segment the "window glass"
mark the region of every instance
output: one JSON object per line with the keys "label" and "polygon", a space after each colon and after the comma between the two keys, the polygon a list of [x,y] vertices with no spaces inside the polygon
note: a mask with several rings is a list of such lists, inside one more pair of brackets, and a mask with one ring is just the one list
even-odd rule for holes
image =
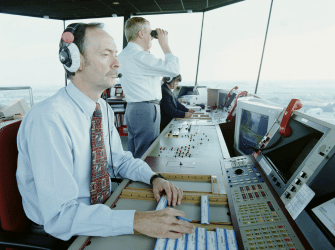
{"label": "window glass", "polygon": [[[33,89],[34,102],[37,103],[52,95],[65,85],[64,71],[58,59],[58,47],[59,41],[63,28],[63,22],[58,20],[53,20],[4,14],[0,14],[0,30],[1,48],[2,46],[0,65],[1,72],[0,77],[0,87],[29,86]],[[30,103],[29,92],[28,90],[18,91],[0,91],[0,104],[6,105],[13,101],[24,97],[28,104]]]}
{"label": "window glass", "polygon": [[[199,48],[201,28],[202,18],[202,13],[188,13],[184,14],[175,14],[153,15],[142,16],[149,21],[152,29],[160,28],[168,31],[169,46],[173,54],[179,57],[182,79],[181,85],[195,85],[196,72]],[[158,40],[154,39],[152,42],[152,47],[150,52],[157,57],[164,58],[164,54],[159,45]]]}
{"label": "window glass", "polygon": [[240,2],[211,11],[205,12],[199,70],[198,79],[198,84],[207,86],[227,89],[231,89],[235,86],[238,86],[240,90],[244,90],[253,93],[257,79],[264,40],[271,1],[257,0],[250,0]]}
{"label": "window glass", "polygon": [[335,1],[331,0],[316,1],[308,0],[274,0],[273,7],[261,74],[257,94],[262,97],[269,100],[286,106],[292,98],[298,98],[302,100],[304,104],[302,111],[322,119],[327,119],[334,122],[335,118],[334,110],[335,106],[335,19]]}

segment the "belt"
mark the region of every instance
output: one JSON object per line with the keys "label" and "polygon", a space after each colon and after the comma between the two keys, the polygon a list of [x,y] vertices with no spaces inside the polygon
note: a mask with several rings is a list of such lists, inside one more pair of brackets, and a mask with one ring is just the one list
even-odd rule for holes
{"label": "belt", "polygon": [[152,103],[160,105],[158,104],[160,104],[160,100],[152,100],[148,101],[141,101],[144,103]]}

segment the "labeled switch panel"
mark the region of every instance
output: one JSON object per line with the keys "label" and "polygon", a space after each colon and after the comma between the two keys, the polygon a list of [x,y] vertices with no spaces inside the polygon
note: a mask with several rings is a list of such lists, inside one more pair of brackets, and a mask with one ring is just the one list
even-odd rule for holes
{"label": "labeled switch panel", "polygon": [[288,222],[275,222],[268,225],[258,226],[252,226],[244,227],[240,228],[241,235],[243,240],[244,249],[247,250],[272,249],[281,250],[300,250],[304,248],[291,227]]}
{"label": "labeled switch panel", "polygon": [[229,186],[232,187],[251,184],[255,184],[259,183],[264,182],[264,180],[254,164],[251,164],[251,165],[235,167],[227,169],[226,170],[227,177]]}

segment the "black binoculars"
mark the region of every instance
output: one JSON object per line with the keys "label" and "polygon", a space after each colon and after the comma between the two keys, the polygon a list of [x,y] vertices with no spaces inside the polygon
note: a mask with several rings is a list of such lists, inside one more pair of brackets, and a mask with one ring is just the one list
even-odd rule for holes
{"label": "black binoculars", "polygon": [[158,35],[156,30],[152,30],[150,35],[151,35],[153,38],[158,39]]}

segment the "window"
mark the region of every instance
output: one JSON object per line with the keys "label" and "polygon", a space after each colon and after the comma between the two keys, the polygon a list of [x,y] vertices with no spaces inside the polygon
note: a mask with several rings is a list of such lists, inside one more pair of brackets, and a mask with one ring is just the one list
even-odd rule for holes
{"label": "window", "polygon": [[[6,25],[1,25],[0,30],[2,52],[0,63],[1,72],[0,79],[0,87],[27,86],[32,87],[35,104],[57,92],[60,88],[64,86],[64,71],[58,59],[58,46],[61,33],[63,29],[62,21],[12,15],[0,14],[0,22]],[[12,101],[22,98],[26,100],[29,106],[30,101],[29,96],[29,91],[25,90],[19,91],[0,91],[0,103],[5,105]]]}
{"label": "window", "polygon": [[261,97],[286,106],[292,98],[298,98],[302,100],[304,104],[302,111],[319,118],[328,120],[334,122],[335,118],[334,108],[335,108],[335,42],[335,2],[332,0],[314,1],[310,0],[275,0],[273,6],[263,63],[257,95]]}
{"label": "window", "polygon": [[257,79],[264,40],[271,1],[257,0],[250,0],[240,2],[211,11],[205,12],[199,70],[198,79],[198,84],[214,87],[230,89],[238,85],[240,90],[244,90],[253,93]]}

